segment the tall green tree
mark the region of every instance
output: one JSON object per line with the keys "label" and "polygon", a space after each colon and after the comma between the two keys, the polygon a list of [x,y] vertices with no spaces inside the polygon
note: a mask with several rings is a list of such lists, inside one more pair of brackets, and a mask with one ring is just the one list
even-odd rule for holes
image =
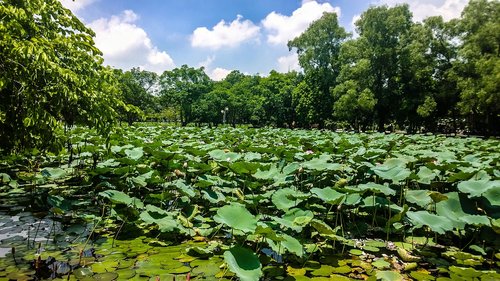
{"label": "tall green tree", "polygon": [[462,42],[459,51],[460,60],[456,61],[454,66],[460,91],[460,101],[458,106],[462,114],[467,117],[472,131],[480,133],[498,133],[498,125],[500,121],[500,27],[500,1],[471,0],[462,13],[462,17],[459,23],[459,37]]}
{"label": "tall green tree", "polygon": [[193,104],[204,94],[210,92],[212,85],[212,81],[204,71],[203,67],[199,68],[195,68],[184,65],[169,71],[165,71],[160,77],[160,83],[161,89],[160,94],[164,102],[168,106],[173,106],[178,110],[180,119],[183,126],[194,120],[193,109]]}
{"label": "tall green tree", "polygon": [[336,81],[340,68],[339,56],[341,45],[349,35],[344,28],[339,25],[336,13],[325,13],[322,17],[311,24],[306,31],[296,38],[288,42],[288,46],[290,50],[295,48],[297,52],[300,65],[304,71],[306,85],[301,86],[295,93],[295,102],[297,106],[297,111],[298,117],[304,125],[316,123],[323,127],[326,120],[331,118],[333,101],[329,90],[336,85]]}
{"label": "tall green tree", "polygon": [[95,127],[104,132],[110,128],[116,115],[115,107],[124,105],[118,98],[112,71],[103,67],[102,53],[96,48],[92,38],[95,34],[56,0],[1,0],[0,6],[0,147],[6,150],[32,148],[59,150],[61,146],[61,139],[57,137],[65,125],[83,124]]}
{"label": "tall green tree", "polygon": [[386,6],[372,7],[363,13],[360,18],[356,23],[357,30],[362,46],[358,51],[362,54],[362,58],[368,60],[373,83],[369,89],[373,94],[377,101],[375,108],[376,116],[379,130],[382,131],[386,123],[395,117],[396,109],[400,108],[405,86],[403,81],[408,81],[407,77],[411,77],[407,69],[403,67],[404,61],[408,60],[409,52],[403,47],[408,42],[409,34],[413,25],[412,18],[408,5],[402,5],[391,8]]}

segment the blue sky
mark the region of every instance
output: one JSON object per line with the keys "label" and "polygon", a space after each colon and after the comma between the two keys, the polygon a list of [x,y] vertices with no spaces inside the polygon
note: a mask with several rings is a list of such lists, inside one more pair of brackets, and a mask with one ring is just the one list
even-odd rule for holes
{"label": "blue sky", "polygon": [[160,73],[185,64],[196,67],[204,66],[208,75],[219,81],[232,70],[236,69],[249,74],[266,74],[273,69],[283,72],[290,70],[299,70],[296,54],[288,50],[286,43],[304,31],[311,22],[321,17],[323,12],[334,12],[338,14],[340,23],[349,31],[353,31],[353,21],[371,5],[408,3],[417,21],[431,15],[442,15],[446,20],[458,16],[468,0],[295,0],[97,0],[60,0],[64,5],[69,8],[88,26],[96,32],[95,44],[103,51],[106,64],[127,70],[134,66]]}

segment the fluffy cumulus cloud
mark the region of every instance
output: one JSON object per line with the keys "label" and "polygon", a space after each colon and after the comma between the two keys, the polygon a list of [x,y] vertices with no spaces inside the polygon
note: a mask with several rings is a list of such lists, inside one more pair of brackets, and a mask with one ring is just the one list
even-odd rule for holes
{"label": "fluffy cumulus cloud", "polygon": [[224,79],[224,78],[232,71],[227,69],[219,67],[214,68],[213,69],[212,64],[215,60],[215,56],[209,56],[203,61],[198,64],[198,67],[204,67],[207,74],[212,80],[216,81],[220,81]]}
{"label": "fluffy cumulus cloud", "polygon": [[245,42],[251,40],[257,40],[260,33],[260,27],[256,26],[251,20],[244,20],[242,16],[238,15],[236,19],[229,23],[222,20],[209,30],[207,27],[199,27],[195,29],[191,37],[191,45],[194,47],[207,48],[215,50],[225,47],[236,47]]}
{"label": "fluffy cumulus cloud", "polygon": [[63,6],[69,9],[74,13],[76,13],[84,8],[97,1],[98,0],[60,0]]}
{"label": "fluffy cumulus cloud", "polygon": [[216,81],[220,81],[224,79],[225,77],[232,71],[224,68],[217,67],[209,72],[209,76],[210,76],[212,80]]}
{"label": "fluffy cumulus cloud", "polygon": [[269,13],[261,23],[268,32],[267,41],[271,44],[277,45],[282,44],[287,44],[288,41],[298,36],[306,30],[310,23],[320,18],[324,12],[334,12],[340,15],[340,7],[334,7],[328,3],[319,3],[315,1],[303,1],[302,6],[293,12],[291,16],[283,15],[275,12]]}
{"label": "fluffy cumulus cloud", "polygon": [[393,6],[397,4],[407,3],[410,7],[410,9],[413,13],[415,21],[421,21],[427,17],[432,16],[442,16],[446,20],[459,17],[463,9],[467,4],[469,0],[380,0],[377,4],[386,4],[390,6]]}
{"label": "fluffy cumulus cloud", "polygon": [[285,73],[291,71],[299,71],[301,68],[299,64],[298,57],[299,56],[295,53],[294,53],[287,56],[283,56],[278,58],[278,64],[277,71]]}
{"label": "fluffy cumulus cloud", "polygon": [[138,17],[132,10],[125,10],[122,14],[96,20],[88,25],[96,33],[95,42],[97,47],[103,52],[105,63],[111,66],[127,70],[133,67],[138,67],[159,73],[175,67],[174,63],[171,57],[164,51],[159,50],[151,41],[147,33],[141,28],[133,23],[137,22]]}

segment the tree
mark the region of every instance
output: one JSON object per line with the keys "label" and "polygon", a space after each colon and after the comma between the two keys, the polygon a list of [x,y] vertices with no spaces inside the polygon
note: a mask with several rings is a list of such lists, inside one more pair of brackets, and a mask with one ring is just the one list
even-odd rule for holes
{"label": "tree", "polygon": [[370,67],[370,73],[373,82],[369,90],[373,93],[374,97],[377,101],[375,108],[379,131],[383,131],[386,123],[393,118],[398,109],[407,85],[403,84],[411,75],[406,68],[403,67],[403,62],[408,60],[409,54],[408,49],[403,47],[408,41],[410,31],[413,24],[412,17],[408,5],[402,5],[389,8],[386,6],[372,7],[363,13],[358,21],[356,22],[357,30],[362,47],[358,50],[362,55],[362,59],[368,59]]}
{"label": "tree", "polygon": [[500,73],[500,1],[471,0],[462,13],[462,17],[459,23],[459,38],[463,43],[459,49],[459,59],[453,64],[460,91],[460,99],[458,106],[461,112],[469,119],[469,123],[472,130],[479,133],[498,133],[498,126],[500,119],[500,85],[499,81]]}
{"label": "tree", "polygon": [[165,104],[175,106],[179,111],[179,116],[183,127],[194,120],[192,109],[192,105],[204,94],[210,92],[213,83],[205,72],[203,67],[197,69],[184,65],[169,71],[165,71],[160,77],[160,83],[161,89],[160,94]]}
{"label": "tree", "polygon": [[349,34],[338,23],[337,15],[334,13],[325,13],[322,17],[311,24],[306,31],[296,38],[288,42],[288,46],[290,50],[296,48],[299,59],[299,62],[305,73],[305,85],[301,87],[295,93],[298,110],[302,115],[302,121],[311,124],[317,123],[322,127],[326,120],[330,118],[332,114],[332,105],[333,101],[329,90],[336,85],[336,80],[339,73],[340,65],[338,58],[340,51],[341,45]]}
{"label": "tree", "polygon": [[103,67],[102,54],[95,46],[92,38],[95,34],[81,22],[57,0],[2,0],[0,4],[0,136],[0,147],[6,150],[33,148],[59,150],[62,143],[58,135],[62,130],[64,125],[70,126],[80,124],[96,127],[102,132],[108,131],[116,115],[115,108],[124,105],[117,97],[117,91],[111,70]]}

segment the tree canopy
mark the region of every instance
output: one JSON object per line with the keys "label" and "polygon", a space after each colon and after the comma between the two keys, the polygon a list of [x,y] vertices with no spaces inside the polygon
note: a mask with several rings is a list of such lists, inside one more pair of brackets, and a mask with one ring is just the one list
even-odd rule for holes
{"label": "tree canopy", "polygon": [[57,0],[3,0],[0,7],[0,146],[6,150],[36,147],[57,149],[62,144],[55,134],[62,130],[64,125],[82,124],[92,126],[104,131],[109,128],[116,116],[116,108],[123,104],[117,97],[118,93],[111,70],[103,67],[102,54],[95,46],[92,38],[95,34],[87,27]]}

